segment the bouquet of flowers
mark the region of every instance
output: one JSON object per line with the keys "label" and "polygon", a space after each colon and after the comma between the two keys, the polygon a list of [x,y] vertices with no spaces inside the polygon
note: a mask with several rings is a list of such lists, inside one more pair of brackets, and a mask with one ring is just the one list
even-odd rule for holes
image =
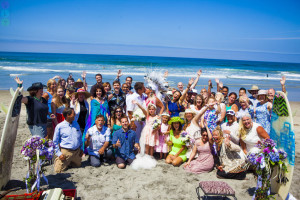
{"label": "bouquet of flowers", "polygon": [[152,128],[155,129],[161,124],[161,121],[157,119],[155,119],[153,123],[153,124]]}
{"label": "bouquet of flowers", "polygon": [[186,143],[187,147],[188,146],[190,142],[190,138],[191,139],[189,134],[186,132],[184,131],[180,133],[181,139],[182,142]]}
{"label": "bouquet of flowers", "polygon": [[138,109],[133,112],[133,117],[134,121],[145,121],[146,118],[142,110],[138,108]]}
{"label": "bouquet of flowers", "polygon": [[30,189],[31,187],[31,193],[36,187],[38,191],[39,190],[40,182],[40,176],[42,176],[48,185],[48,181],[44,174],[42,173],[46,170],[44,170],[42,165],[47,161],[51,161],[53,159],[54,155],[54,146],[55,148],[53,141],[39,137],[40,136],[33,136],[33,137],[27,140],[22,148],[21,153],[22,154],[24,155],[24,159],[28,161],[28,172],[26,177],[25,180],[27,191],[28,192],[29,192],[28,188]]}
{"label": "bouquet of flowers", "polygon": [[255,197],[258,199],[271,199],[270,190],[271,185],[270,183],[271,175],[275,167],[278,167],[278,174],[275,176],[278,177],[277,182],[282,184],[287,182],[287,178],[284,176],[287,171],[287,167],[285,163],[287,157],[287,153],[283,150],[279,149],[279,150],[276,149],[274,141],[271,139],[267,139],[261,144],[256,145],[258,151],[248,154],[247,159],[248,163],[254,167],[258,176],[257,185],[255,193]]}

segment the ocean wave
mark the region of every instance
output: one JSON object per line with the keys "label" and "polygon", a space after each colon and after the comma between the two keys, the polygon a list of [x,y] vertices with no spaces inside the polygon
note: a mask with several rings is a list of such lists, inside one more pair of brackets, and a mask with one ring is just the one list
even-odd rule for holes
{"label": "ocean wave", "polygon": [[[228,70],[221,71],[217,69],[211,69],[209,70],[205,70],[201,76],[203,78],[213,79],[217,78],[222,79],[236,79],[259,80],[280,80],[282,75],[285,75],[287,78],[287,80],[294,81],[300,81],[300,74],[295,74],[287,72],[283,72],[274,74],[270,74],[267,78],[265,73],[260,73],[253,71],[249,70],[241,71],[235,71],[235,72]],[[13,72],[19,72],[42,73],[68,73],[81,74],[83,70],[69,69],[59,69],[39,68],[19,66],[0,66],[0,69]],[[143,68],[127,68],[127,71],[123,70],[123,75],[130,76],[145,76],[148,72],[153,70],[160,71],[166,71],[163,69],[158,69],[160,70],[155,69]],[[193,71],[188,71],[184,69],[178,69],[173,71],[169,70],[169,77],[178,77],[191,78],[196,76],[196,73]],[[113,70],[109,68],[110,69],[105,69],[105,67],[100,69],[93,69],[85,70],[87,74],[93,74],[100,73],[104,75],[116,75],[117,70],[121,68],[120,66],[115,66]],[[10,76],[21,75],[29,75],[22,73],[11,73]]]}

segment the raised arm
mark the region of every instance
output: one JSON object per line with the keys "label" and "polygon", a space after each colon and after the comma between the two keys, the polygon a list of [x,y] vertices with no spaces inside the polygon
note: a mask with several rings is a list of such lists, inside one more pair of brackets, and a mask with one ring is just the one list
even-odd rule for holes
{"label": "raised arm", "polygon": [[208,108],[208,106],[204,106],[196,116],[195,114],[195,116],[192,120],[192,122],[193,124],[198,126],[200,124],[198,123],[201,117],[206,111]]}
{"label": "raised arm", "polygon": [[138,101],[132,100],[132,103],[137,105],[142,111],[145,116],[149,115],[148,114],[147,111],[143,108],[144,107],[137,102]]}
{"label": "raised arm", "polygon": [[179,100],[179,104],[182,105],[182,103],[186,97],[186,95],[189,90],[191,86],[194,81],[194,80],[195,79],[191,78],[188,83],[187,87],[183,92],[183,93]]}
{"label": "raised arm", "polygon": [[220,82],[218,78],[216,78],[215,81],[217,85],[217,92],[220,92],[220,88],[219,84]]}
{"label": "raised arm", "polygon": [[122,75],[122,71],[123,70],[119,69],[116,76],[115,80],[119,81],[120,83],[120,78]]}
{"label": "raised arm", "polygon": [[165,108],[164,104],[161,102],[159,98],[155,97],[156,99],[156,106],[160,108],[160,114],[159,112],[160,115],[164,112]]}
{"label": "raised arm", "polygon": [[286,81],[286,77],[284,76],[282,76],[282,79],[280,81],[282,88],[282,92],[286,93],[285,83]]}
{"label": "raised arm", "polygon": [[197,72],[197,76],[195,80],[191,86],[190,90],[191,89],[194,89],[196,86],[202,73],[202,70],[200,70]]}
{"label": "raised arm", "polygon": [[81,76],[83,80],[83,86],[86,91],[88,90],[86,80],[86,71],[83,71]]}
{"label": "raised arm", "polygon": [[[18,88],[21,88],[23,83],[23,79],[22,81],[18,78],[20,77],[15,77],[15,80],[18,85]],[[28,98],[26,97],[22,97],[22,98],[21,102],[25,104],[29,103],[28,102]]]}
{"label": "raised arm", "polygon": [[208,91],[209,96],[211,96],[212,82],[210,79],[208,82],[208,88],[207,93]]}

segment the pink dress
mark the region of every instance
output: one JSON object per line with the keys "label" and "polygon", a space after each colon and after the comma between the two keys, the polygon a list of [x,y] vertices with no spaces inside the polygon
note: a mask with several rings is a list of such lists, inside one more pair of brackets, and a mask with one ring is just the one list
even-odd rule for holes
{"label": "pink dress", "polygon": [[211,171],[213,169],[214,163],[213,155],[211,153],[209,142],[207,142],[202,146],[201,147],[198,140],[196,143],[198,155],[198,158],[194,160],[191,161],[189,166],[184,167],[185,170],[189,172],[196,173],[198,174]]}
{"label": "pink dress", "polygon": [[145,145],[150,145],[148,146],[154,147],[156,144],[157,137],[158,135],[158,131],[153,132],[153,124],[156,119],[158,119],[158,116],[153,117],[149,116],[146,120],[146,124],[141,133],[141,136]]}
{"label": "pink dress", "polygon": [[169,136],[164,134],[165,133],[167,132],[168,128],[168,124],[163,124],[162,122],[161,126],[161,130],[160,130],[162,134],[163,135],[159,135],[158,140],[158,145],[156,147],[156,152],[160,153],[160,152],[164,153],[168,153],[168,146],[165,141],[168,141]]}

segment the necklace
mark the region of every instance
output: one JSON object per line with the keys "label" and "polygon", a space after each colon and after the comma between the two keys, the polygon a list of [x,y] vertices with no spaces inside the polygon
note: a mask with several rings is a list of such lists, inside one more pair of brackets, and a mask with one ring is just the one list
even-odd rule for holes
{"label": "necklace", "polygon": [[34,96],[34,100],[35,99],[40,102],[42,101],[41,97],[39,100],[38,98]]}

